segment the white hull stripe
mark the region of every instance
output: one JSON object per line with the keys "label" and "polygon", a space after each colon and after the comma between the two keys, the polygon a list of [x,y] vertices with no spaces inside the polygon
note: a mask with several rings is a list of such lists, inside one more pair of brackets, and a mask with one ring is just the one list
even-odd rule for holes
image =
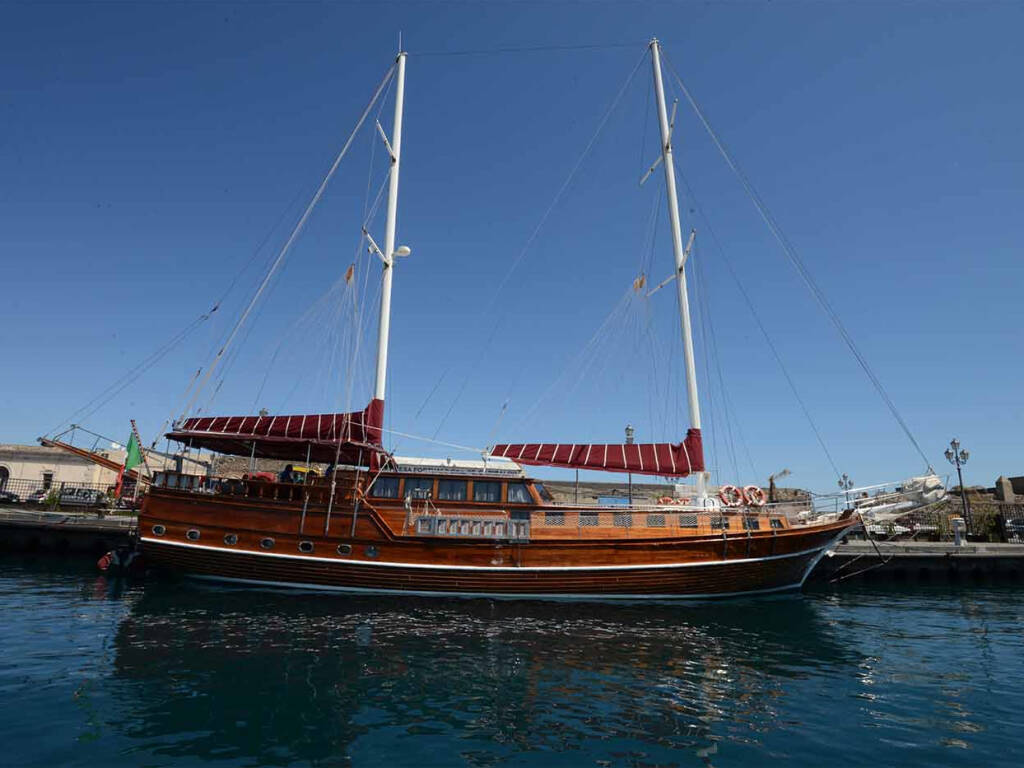
{"label": "white hull stripe", "polygon": [[759,590],[696,594],[616,594],[596,593],[592,594],[558,593],[501,593],[384,589],[336,586],[311,583],[248,579],[200,574],[188,574],[189,578],[206,581],[281,588],[365,594],[383,594],[430,597],[455,597],[518,600],[593,601],[634,601],[643,600],[666,601],[723,599],[759,595],[798,590],[802,584],[798,583]]}
{"label": "white hull stripe", "polygon": [[230,554],[240,554],[307,562],[315,562],[406,569],[420,569],[442,571],[477,571],[519,573],[542,572],[578,572],[655,570],[742,564],[793,558],[811,554],[819,554],[834,543],[834,539],[813,548],[792,553],[755,558],[743,558],[677,563],[638,565],[564,566],[488,566],[427,564],[421,563],[403,563],[320,557],[309,555],[296,555],[216,547],[142,536],[141,540],[145,543]]}

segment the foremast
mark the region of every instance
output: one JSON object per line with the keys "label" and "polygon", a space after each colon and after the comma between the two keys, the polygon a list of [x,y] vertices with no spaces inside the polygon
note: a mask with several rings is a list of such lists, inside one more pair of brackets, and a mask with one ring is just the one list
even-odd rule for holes
{"label": "foremast", "polygon": [[[650,41],[653,74],[661,136],[661,147],[676,273],[676,279],[684,357],[686,386],[690,426],[697,430],[701,430],[701,422],[691,324],[685,268],[689,248],[684,249],[681,231],[673,157],[671,134],[672,130],[667,113],[660,58],[660,44],[656,38]],[[702,503],[707,496],[706,485],[706,471],[696,473],[698,498]]]}

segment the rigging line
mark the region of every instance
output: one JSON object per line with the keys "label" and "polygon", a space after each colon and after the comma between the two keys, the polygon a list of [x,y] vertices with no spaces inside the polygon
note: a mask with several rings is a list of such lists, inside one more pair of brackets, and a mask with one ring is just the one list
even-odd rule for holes
{"label": "rigging line", "polygon": [[499,47],[488,49],[468,49],[452,51],[432,51],[410,52],[409,56],[424,57],[439,57],[525,53],[564,51],[603,50],[627,48],[634,48],[647,45],[649,41],[639,41],[641,42],[602,43],[571,45],[546,45]]}
{"label": "rigging line", "polygon": [[677,171],[698,213],[707,226],[709,233],[723,263],[726,267],[747,307],[754,319],[767,345],[779,367],[829,463],[838,478],[841,474],[826,444],[822,434],[810,412],[771,337],[757,312],[750,296],[735,270],[722,245],[712,224],[692,190],[686,177]]}
{"label": "rigging line", "polygon": [[[574,164],[538,223],[503,277],[496,287],[492,296],[482,314],[487,316],[507,283],[527,254],[554,210],[571,184],[583,163],[589,155],[601,133],[647,56],[646,48],[639,58],[603,115],[595,131]],[[493,324],[490,334],[484,344],[480,346],[476,363],[471,369],[437,428],[436,433],[440,432],[466,387],[470,373],[479,368],[479,362],[493,341],[502,321],[501,317]]]}
{"label": "rigging line", "polygon": [[745,174],[717,136],[701,109],[666,56],[669,68],[694,111],[722,156],[747,193],[765,224],[820,306],[832,323],[908,439],[929,468],[930,462],[891,398],[848,331],[792,245]]}
{"label": "rigging line", "polygon": [[213,372],[243,325],[285,257],[303,229],[306,222],[325,191],[327,186],[383,90],[390,80],[395,70],[395,64],[388,69],[345,143],[295,227],[251,300],[207,370],[185,411],[191,408],[204,386],[208,383]]}
{"label": "rigging line", "polygon": [[65,419],[47,434],[54,432],[67,422],[79,417],[86,418],[92,415],[157,363],[201,325],[219,308],[219,302],[209,310],[203,313],[182,329],[175,334],[166,342],[99,393],[92,399]]}
{"label": "rigging line", "polygon": [[[710,293],[707,287],[707,280],[704,272],[703,257],[701,253],[699,257],[695,259],[693,270],[701,297],[700,301],[714,349],[716,364],[720,371],[720,358],[715,327],[712,317],[710,302]],[[742,423],[736,410],[732,403],[728,390],[723,379],[722,384],[722,399],[728,409],[726,414],[731,413],[739,442],[747,459],[754,478],[760,477],[751,455],[748,442],[745,437],[742,427]],[[740,462],[736,461],[735,471],[737,479],[741,477],[738,467]],[[695,255],[699,249],[695,248]]]}

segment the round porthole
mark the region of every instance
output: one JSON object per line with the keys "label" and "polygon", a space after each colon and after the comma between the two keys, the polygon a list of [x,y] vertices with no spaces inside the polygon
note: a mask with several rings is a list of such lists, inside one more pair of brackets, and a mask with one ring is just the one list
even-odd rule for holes
{"label": "round porthole", "polygon": [[238,535],[231,533],[224,535],[224,543],[228,545],[233,545],[237,544],[238,540]]}
{"label": "round porthole", "polygon": [[272,549],[275,544],[275,539],[268,537],[261,539],[260,544],[261,548],[266,549]]}
{"label": "round porthole", "polygon": [[351,554],[352,548],[350,544],[343,543],[337,546],[337,550],[338,554],[343,555],[347,555]]}
{"label": "round porthole", "polygon": [[197,529],[189,529],[186,533],[186,538],[192,541],[200,540],[200,531]]}
{"label": "round porthole", "polygon": [[298,546],[299,551],[305,553],[312,553],[314,550],[314,544],[310,541],[301,541]]}
{"label": "round porthole", "polygon": [[157,536],[162,536],[166,533],[166,529],[164,525],[158,524],[152,527],[152,533]]}
{"label": "round porthole", "polygon": [[378,548],[374,545],[368,545],[364,551],[366,556],[372,558],[376,558],[378,555]]}

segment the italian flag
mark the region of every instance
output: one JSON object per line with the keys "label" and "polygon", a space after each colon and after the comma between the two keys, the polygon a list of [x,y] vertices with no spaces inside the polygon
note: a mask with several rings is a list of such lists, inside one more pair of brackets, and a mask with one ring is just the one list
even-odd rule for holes
{"label": "italian flag", "polygon": [[[118,475],[115,496],[120,498],[123,486],[123,480],[125,472],[134,468],[143,462],[140,443],[133,428],[133,430],[126,448],[126,453],[125,462]],[[136,482],[136,488],[138,484],[138,476]]]}

